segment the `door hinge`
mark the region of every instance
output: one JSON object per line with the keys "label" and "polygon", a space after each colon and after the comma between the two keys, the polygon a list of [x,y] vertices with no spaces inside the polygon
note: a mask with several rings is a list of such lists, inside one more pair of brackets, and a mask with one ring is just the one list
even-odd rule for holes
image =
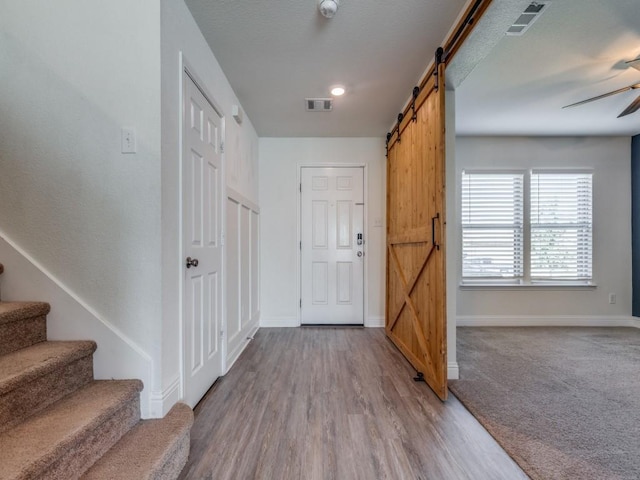
{"label": "door hinge", "polygon": [[302,301],[300,298],[300,300],[299,304],[301,309],[302,306]]}
{"label": "door hinge", "polygon": [[225,244],[225,235],[223,231],[221,234],[221,238],[220,240],[221,246],[224,246]]}
{"label": "door hinge", "polygon": [[224,142],[221,142],[220,145],[220,153],[224,153],[224,149],[225,145]]}
{"label": "door hinge", "polygon": [[220,337],[223,338],[224,338],[224,330],[221,330],[220,333]]}
{"label": "door hinge", "polygon": [[302,250],[302,242],[300,242],[300,250]]}
{"label": "door hinge", "polygon": [[299,191],[302,192],[302,186],[300,182],[299,187]]}

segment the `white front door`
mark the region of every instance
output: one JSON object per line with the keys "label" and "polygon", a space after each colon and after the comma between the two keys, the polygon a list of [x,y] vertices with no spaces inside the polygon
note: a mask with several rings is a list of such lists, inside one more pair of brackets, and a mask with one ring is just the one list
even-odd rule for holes
{"label": "white front door", "polygon": [[301,167],[301,324],[364,324],[364,221],[364,173],[361,167],[346,168],[340,167]]}
{"label": "white front door", "polygon": [[193,408],[222,372],[222,344],[221,340],[222,306],[222,248],[221,244],[222,194],[221,117],[185,71],[183,81],[183,128],[182,185],[183,219],[182,225],[184,290],[183,295],[183,357],[184,401]]}

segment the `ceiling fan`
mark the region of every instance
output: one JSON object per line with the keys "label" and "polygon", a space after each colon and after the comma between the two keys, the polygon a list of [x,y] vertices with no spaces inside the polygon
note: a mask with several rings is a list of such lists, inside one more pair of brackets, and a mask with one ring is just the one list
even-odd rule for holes
{"label": "ceiling fan", "polygon": [[[598,100],[621,93],[631,90],[640,89],[640,82],[632,85],[619,89],[594,97],[572,104],[562,107],[567,108],[578,106]],[[628,115],[637,111],[640,109],[640,95],[617,117],[619,118]],[[640,71],[640,57],[637,59],[625,62],[625,64]]]}

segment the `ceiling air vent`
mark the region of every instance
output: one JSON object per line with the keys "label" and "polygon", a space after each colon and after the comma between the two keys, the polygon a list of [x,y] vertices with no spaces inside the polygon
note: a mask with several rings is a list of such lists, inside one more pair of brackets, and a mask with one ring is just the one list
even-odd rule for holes
{"label": "ceiling air vent", "polygon": [[513,25],[507,30],[506,35],[513,36],[518,36],[523,35],[547,8],[550,2],[532,2],[519,17]]}
{"label": "ceiling air vent", "polygon": [[328,112],[332,110],[333,99],[329,98],[305,98],[306,107],[306,111],[315,112]]}

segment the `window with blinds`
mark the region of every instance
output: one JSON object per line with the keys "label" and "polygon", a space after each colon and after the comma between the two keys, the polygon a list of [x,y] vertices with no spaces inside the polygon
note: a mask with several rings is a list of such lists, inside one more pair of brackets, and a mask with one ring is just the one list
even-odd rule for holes
{"label": "window with blinds", "polygon": [[562,280],[587,281],[592,279],[592,175],[588,173],[538,173],[534,171],[531,175],[531,255],[531,280]]}
{"label": "window with blinds", "polygon": [[523,247],[524,241],[523,228],[524,182],[522,173],[485,173],[463,172],[462,177],[462,277],[469,279],[520,279],[523,275]]}
{"label": "window with blinds", "polygon": [[589,284],[592,280],[592,174],[588,172],[534,171],[527,172],[485,172],[463,171],[462,176],[461,218],[462,222],[462,275],[464,283],[510,283],[523,284],[538,283],[565,284],[570,283]]}

